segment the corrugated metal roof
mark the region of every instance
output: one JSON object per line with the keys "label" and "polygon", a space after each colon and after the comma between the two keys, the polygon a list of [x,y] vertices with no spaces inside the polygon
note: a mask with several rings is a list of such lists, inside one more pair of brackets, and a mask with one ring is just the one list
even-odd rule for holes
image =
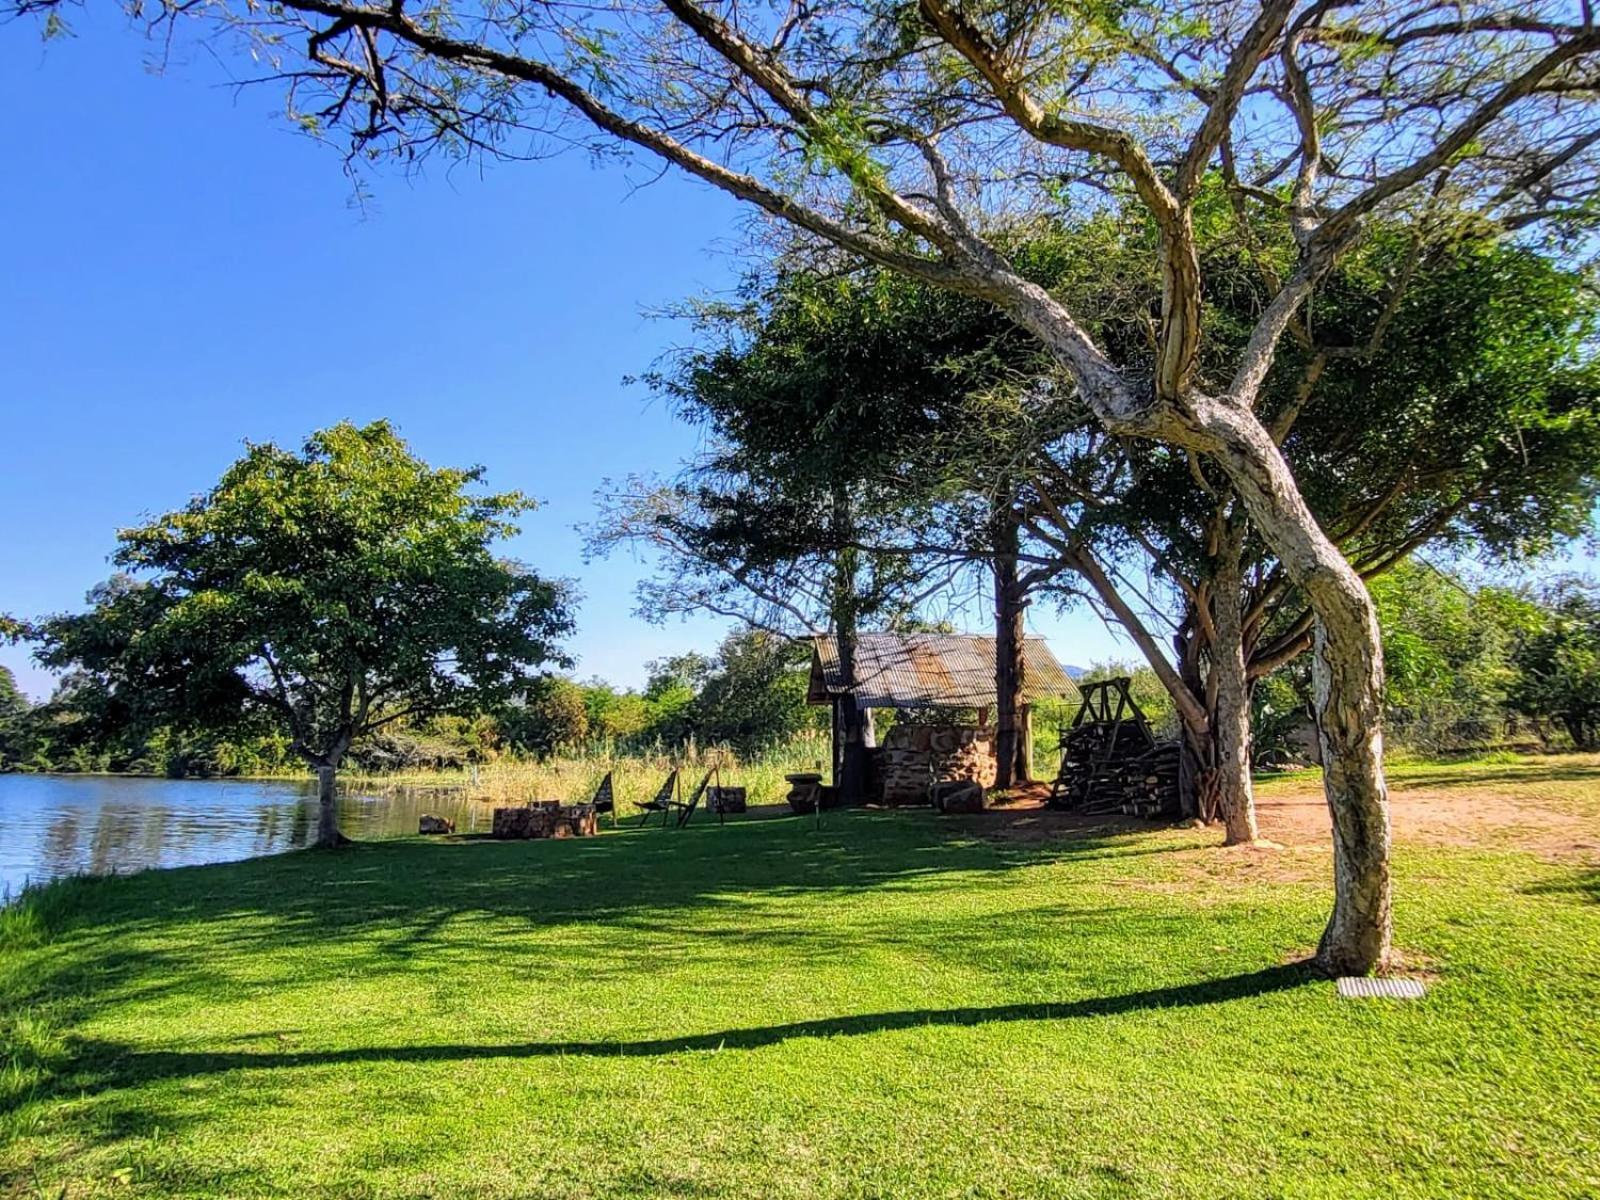
{"label": "corrugated metal roof", "polygon": [[[859,636],[856,657],[857,702],[867,708],[978,707],[995,705],[995,639],[989,636],[933,633],[866,633]],[[1027,638],[1025,644],[1024,700],[1028,702],[1047,697],[1076,697],[1078,690],[1041,638]],[[840,670],[837,641],[831,634],[815,637],[808,701],[814,704],[828,704],[833,696],[849,692]]]}

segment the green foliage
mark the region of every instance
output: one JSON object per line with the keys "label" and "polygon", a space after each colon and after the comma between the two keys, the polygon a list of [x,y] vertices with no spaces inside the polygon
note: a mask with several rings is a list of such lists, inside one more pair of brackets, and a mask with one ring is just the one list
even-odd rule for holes
{"label": "green foliage", "polygon": [[584,697],[588,726],[591,736],[618,743],[627,743],[639,740],[649,728],[651,715],[648,702],[635,692],[617,689],[601,680],[593,680],[583,686]]}
{"label": "green foliage", "polygon": [[1371,582],[1383,634],[1386,687],[1385,699],[1395,741],[1428,752],[1496,743],[1503,737],[1507,692],[1514,678],[1510,657],[1521,629],[1536,617],[1532,603],[1497,588],[1475,588],[1421,563],[1410,562]]}
{"label": "green foliage", "polygon": [[1253,765],[1262,768],[1302,762],[1308,757],[1303,739],[1315,736],[1309,689],[1309,671],[1304,659],[1289,664],[1256,681],[1251,696],[1251,748]]}
{"label": "green foliage", "polygon": [[743,750],[784,743],[802,731],[822,727],[827,709],[810,707],[806,702],[810,657],[809,647],[755,629],[733,633],[725,640],[691,710],[691,721],[700,739],[707,744],[726,743]]}
{"label": "green foliage", "polygon": [[[1392,749],[1431,755],[1460,752],[1503,743],[1508,735],[1507,718],[1517,696],[1529,694],[1526,655],[1529,639],[1548,627],[1556,614],[1525,593],[1499,586],[1476,586],[1422,562],[1408,561],[1371,581],[1384,645],[1386,737]],[[1310,671],[1302,659],[1257,682],[1253,705],[1256,760],[1273,761],[1288,749],[1289,740],[1304,733],[1310,712]],[[1560,719],[1553,713],[1524,708],[1527,715]]]}
{"label": "green foliage", "polygon": [[498,715],[505,740],[512,746],[540,757],[547,757],[562,748],[582,745],[589,737],[590,721],[585,690],[568,679],[552,676],[535,683],[520,700],[504,707]]}
{"label": "green foliage", "polygon": [[[1522,559],[1586,530],[1600,483],[1600,366],[1592,352],[1600,307],[1587,274],[1514,245],[1470,242],[1426,250],[1411,277],[1374,353],[1332,360],[1285,446],[1313,510],[1334,530],[1354,525],[1381,502],[1384,506],[1346,546],[1361,561],[1376,561],[1410,531],[1439,524],[1429,541]],[[1382,229],[1319,293],[1310,316],[1326,344],[1362,346],[1379,333],[1384,308],[1413,249],[1406,230]],[[1290,350],[1276,375],[1273,405],[1287,405],[1306,360],[1303,352]]]}
{"label": "green foliage", "polygon": [[800,732],[822,728],[825,710],[809,707],[805,700],[809,670],[809,648],[760,630],[746,629],[729,634],[713,658],[694,652],[653,662],[643,692],[620,690],[599,680],[580,685],[561,679],[550,679],[531,690],[525,703],[507,708],[501,717],[510,744],[541,757],[588,742],[623,749],[726,745],[746,754],[787,743]]}
{"label": "green foliage", "polygon": [[31,706],[16,684],[14,674],[7,668],[0,665],[0,771],[15,767],[31,756],[33,737],[29,718]]}
{"label": "green foliage", "polygon": [[517,530],[512,519],[531,506],[519,493],[475,495],[482,471],[429,468],[384,422],[359,428],[345,423],[313,435],[299,453],[254,444],[207,494],[149,524],[121,531],[114,561],[128,572],[91,596],[90,612],[53,617],[37,626],[41,663],[84,672],[84,710],[99,724],[229,734],[271,723],[304,761],[337,765],[354,740],[396,722],[492,708],[536,677],[535,668],[561,658],[555,641],[572,627],[563,588],[492,554],[491,544]]}
{"label": "green foliage", "polygon": [[[931,583],[988,544],[987,514],[994,493],[1008,504],[1011,473],[1039,443],[1037,424],[1060,423],[1063,393],[1033,388],[1034,407],[1022,406],[1014,388],[1050,370],[1041,348],[989,305],[869,268],[826,274],[781,268],[751,284],[742,304],[698,307],[699,345],[644,379],[687,420],[705,428],[710,449],[668,490],[627,487],[628,502],[607,504],[590,545],[601,551],[622,540],[645,541],[664,553],[660,576],[640,588],[641,612],[650,617],[698,609],[741,616],[768,629],[797,634],[823,629],[895,625],[913,612]],[[1021,258],[1032,274],[1056,270],[1044,253],[1025,246]]]}
{"label": "green foliage", "polygon": [[1547,599],[1543,619],[1515,651],[1515,663],[1520,673],[1510,689],[1510,701],[1515,710],[1535,718],[1561,723],[1577,747],[1588,749],[1600,745],[1600,586],[1579,581],[1569,581],[1557,587]]}

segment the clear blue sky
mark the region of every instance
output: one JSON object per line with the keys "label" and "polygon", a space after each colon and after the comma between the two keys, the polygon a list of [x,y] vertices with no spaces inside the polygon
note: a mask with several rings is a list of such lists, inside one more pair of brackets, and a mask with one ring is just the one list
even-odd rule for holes
{"label": "clear blue sky", "polygon": [[[0,193],[0,611],[29,616],[81,606],[84,591],[107,575],[115,528],[180,505],[212,482],[248,439],[292,443],[336,420],[392,419],[421,455],[437,464],[485,464],[491,487],[521,489],[545,501],[509,551],[547,573],[577,578],[586,597],[573,643],[580,673],[637,685],[647,659],[716,642],[726,625],[708,620],[653,628],[630,615],[639,562],[581,563],[575,524],[588,519],[600,479],[633,471],[669,472],[695,448],[694,435],[622,378],[642,369],[684,332],[644,312],[736,279],[739,208],[708,188],[673,176],[636,191],[654,169],[593,168],[582,155],[480,171],[435,163],[422,178],[377,175],[366,212],[357,211],[335,152],[292,132],[276,114],[280,96],[266,88],[235,95],[216,63],[192,52],[157,77],[144,66],[152,49],[108,7],[73,14],[78,36],[43,45],[22,25],[0,30],[0,158],[7,181]],[[1034,622],[1065,661],[1084,664],[1119,652],[1092,616],[1039,614]],[[36,699],[51,687],[22,647],[0,647],[0,659]]]}

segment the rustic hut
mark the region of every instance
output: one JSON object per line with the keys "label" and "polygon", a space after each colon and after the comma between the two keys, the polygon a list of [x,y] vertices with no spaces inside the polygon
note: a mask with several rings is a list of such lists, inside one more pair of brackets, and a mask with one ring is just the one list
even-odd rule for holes
{"label": "rustic hut", "polygon": [[[854,680],[845,680],[835,636],[825,635],[814,638],[808,697],[810,704],[830,706],[834,713],[834,765],[837,779],[842,751],[839,739],[842,706],[852,704],[865,713],[875,709],[918,710],[974,709],[978,715],[976,729],[944,725],[905,726],[897,737],[907,745],[886,747],[892,752],[935,755],[946,761],[946,771],[966,772],[964,776],[992,785],[994,744],[990,720],[996,701],[996,653],[994,637],[960,634],[928,633],[899,634],[878,632],[861,634],[856,642]],[[1026,639],[1022,710],[1019,714],[1026,759],[1032,759],[1031,703],[1045,697],[1077,698],[1077,688],[1041,638]],[[892,798],[895,780],[880,778],[887,798]]]}

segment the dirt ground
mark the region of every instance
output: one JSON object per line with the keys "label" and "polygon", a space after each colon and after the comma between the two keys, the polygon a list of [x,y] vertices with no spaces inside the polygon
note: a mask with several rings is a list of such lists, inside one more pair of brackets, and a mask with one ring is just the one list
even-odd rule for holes
{"label": "dirt ground", "polygon": [[[1401,765],[1390,769],[1391,817],[1396,841],[1420,844],[1527,850],[1558,860],[1600,860],[1600,755],[1525,757],[1508,763],[1444,765]],[[1260,783],[1257,792],[1258,823],[1262,837],[1287,847],[1321,849],[1331,844],[1329,817],[1318,776],[1304,775]],[[1039,784],[1012,793],[991,813],[971,818],[973,830],[1009,840],[1034,841],[1147,827],[1147,823],[1114,817],[1087,817],[1055,812],[1043,806],[1049,787]]]}
{"label": "dirt ground", "polygon": [[[1461,847],[1522,848],[1553,858],[1584,858],[1600,854],[1600,824],[1593,801],[1600,800],[1600,768],[1589,768],[1587,780],[1562,781],[1589,789],[1590,805],[1570,803],[1583,797],[1567,794],[1571,787],[1556,789],[1539,786],[1540,780],[1497,777],[1440,786],[1400,776],[1392,782],[1390,803],[1392,827],[1396,841]],[[1296,787],[1278,785],[1264,790],[1258,799],[1258,820],[1263,837],[1288,845],[1325,845],[1331,842],[1330,820],[1319,782]]]}

